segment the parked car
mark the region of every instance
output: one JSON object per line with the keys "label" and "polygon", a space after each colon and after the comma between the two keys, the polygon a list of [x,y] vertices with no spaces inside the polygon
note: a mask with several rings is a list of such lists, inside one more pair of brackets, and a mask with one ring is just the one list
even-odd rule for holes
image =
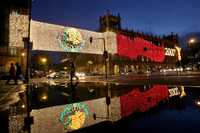
{"label": "parked car", "polygon": [[69,74],[65,71],[60,71],[58,72],[53,72],[47,75],[46,77],[49,78],[68,78],[69,76]]}

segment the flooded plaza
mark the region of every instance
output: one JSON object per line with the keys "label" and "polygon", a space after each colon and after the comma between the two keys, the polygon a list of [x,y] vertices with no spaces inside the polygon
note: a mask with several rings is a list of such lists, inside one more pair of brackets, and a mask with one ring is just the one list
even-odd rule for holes
{"label": "flooded plaza", "polygon": [[198,86],[192,86],[170,85],[162,84],[140,85],[137,86],[130,84],[87,82],[78,82],[74,81],[65,83],[61,82],[54,82],[53,81],[45,83],[32,84],[29,89],[29,93],[22,91],[16,98],[18,98],[17,102],[10,105],[6,109],[1,111],[0,116],[3,121],[2,129],[6,132],[16,133],[19,132],[44,133],[46,132],[50,133],[81,132],[115,132],[119,131],[128,132],[146,132],[150,131],[157,132],[180,132],[178,131],[187,132],[195,132],[199,131],[198,125],[198,121],[200,118],[200,92]]}

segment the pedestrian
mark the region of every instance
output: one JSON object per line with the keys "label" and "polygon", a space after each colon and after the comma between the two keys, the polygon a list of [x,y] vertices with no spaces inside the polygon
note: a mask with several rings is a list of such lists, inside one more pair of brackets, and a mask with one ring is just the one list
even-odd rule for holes
{"label": "pedestrian", "polygon": [[74,76],[77,80],[79,79],[75,74],[75,66],[73,62],[71,62],[70,65],[70,70],[71,68],[70,73],[70,79],[72,82]]}
{"label": "pedestrian", "polygon": [[15,64],[11,63],[9,71],[9,74],[6,84],[9,84],[10,80],[12,80],[12,78],[15,82],[16,85],[17,83],[16,74],[16,70],[14,65]]}
{"label": "pedestrian", "polygon": [[14,64],[16,65],[16,80],[19,80],[17,79],[24,81],[24,78],[22,73],[21,66],[20,67],[19,63]]}

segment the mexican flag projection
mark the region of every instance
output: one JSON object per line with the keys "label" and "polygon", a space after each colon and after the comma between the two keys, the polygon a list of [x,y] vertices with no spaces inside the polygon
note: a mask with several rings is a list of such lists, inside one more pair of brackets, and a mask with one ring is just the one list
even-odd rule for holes
{"label": "mexican flag projection", "polygon": [[148,41],[145,40],[139,37],[134,37],[136,38],[132,39],[126,36],[119,34],[117,36],[117,47],[118,55],[123,56],[129,57],[129,58],[133,59],[137,59],[137,57],[142,56],[146,57],[153,61],[158,62],[163,62],[165,58],[165,52],[163,47],[157,46]]}

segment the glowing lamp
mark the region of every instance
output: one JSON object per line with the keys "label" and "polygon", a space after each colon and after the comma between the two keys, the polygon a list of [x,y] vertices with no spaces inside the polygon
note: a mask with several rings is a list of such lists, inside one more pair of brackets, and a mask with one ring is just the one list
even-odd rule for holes
{"label": "glowing lamp", "polygon": [[195,39],[193,38],[192,37],[189,41],[189,43],[195,43]]}
{"label": "glowing lamp", "polygon": [[45,58],[41,58],[41,62],[44,63],[48,62],[47,61],[47,59]]}
{"label": "glowing lamp", "polygon": [[24,57],[25,55],[24,51],[23,53],[22,51],[21,56]]}
{"label": "glowing lamp", "polygon": [[41,96],[41,100],[45,101],[46,100],[48,99],[48,96],[45,94]]}

